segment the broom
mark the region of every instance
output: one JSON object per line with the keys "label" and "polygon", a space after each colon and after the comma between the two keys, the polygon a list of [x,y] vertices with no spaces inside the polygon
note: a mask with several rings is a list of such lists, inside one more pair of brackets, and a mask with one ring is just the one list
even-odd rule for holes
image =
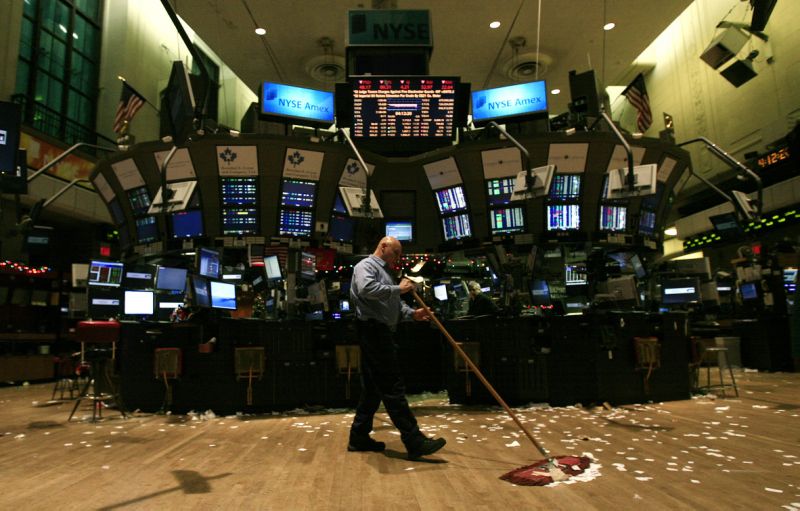
{"label": "broom", "polygon": [[583,456],[552,456],[525,427],[514,413],[481,372],[419,296],[415,290],[411,290],[417,303],[425,309],[431,319],[471,370],[513,420],[544,458],[529,465],[518,468],[503,475],[499,478],[518,485],[535,486],[543,486],[558,481],[563,481],[573,475],[581,474],[590,466],[591,458]]}

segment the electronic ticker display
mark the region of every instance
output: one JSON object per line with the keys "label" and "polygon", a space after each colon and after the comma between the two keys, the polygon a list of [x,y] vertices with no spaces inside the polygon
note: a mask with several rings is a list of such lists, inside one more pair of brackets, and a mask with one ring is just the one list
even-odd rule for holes
{"label": "electronic ticker display", "polygon": [[257,233],[258,221],[257,212],[256,208],[230,208],[222,210],[222,225],[223,235],[230,235],[253,234]]}
{"label": "electronic ticker display", "polygon": [[222,178],[221,185],[221,190],[222,204],[226,206],[231,205],[251,205],[257,203],[257,193],[256,178]]}
{"label": "electronic ticker display", "polygon": [[390,138],[427,139],[448,139],[452,137],[456,115],[457,91],[459,82],[457,78],[427,77],[360,77],[352,81],[353,95],[353,114],[352,137],[359,139],[386,139]]}

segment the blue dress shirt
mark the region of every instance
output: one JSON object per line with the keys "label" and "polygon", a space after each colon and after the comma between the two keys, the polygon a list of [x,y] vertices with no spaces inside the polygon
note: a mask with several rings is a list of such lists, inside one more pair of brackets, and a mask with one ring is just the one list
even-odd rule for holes
{"label": "blue dress shirt", "polygon": [[401,299],[400,286],[395,284],[395,280],[390,274],[387,268],[387,263],[373,254],[360,261],[354,268],[350,290],[351,302],[355,305],[356,317],[361,320],[375,320],[393,329],[401,319],[406,320],[411,319],[415,309],[410,307]]}

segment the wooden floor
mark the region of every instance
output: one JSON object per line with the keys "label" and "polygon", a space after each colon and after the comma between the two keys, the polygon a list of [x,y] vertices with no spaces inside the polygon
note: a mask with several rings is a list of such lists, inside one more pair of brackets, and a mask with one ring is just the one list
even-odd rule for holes
{"label": "wooden floor", "polygon": [[499,409],[450,406],[444,394],[414,397],[414,409],[425,433],[447,438],[447,447],[426,461],[408,462],[397,432],[388,422],[377,421],[375,437],[388,443],[386,453],[347,453],[345,448],[353,410],[324,410],[255,416],[203,417],[135,414],[126,420],[110,409],[101,423],[86,422],[90,409],[81,409],[71,423],[66,421],[73,402],[50,402],[51,384],[0,388],[0,509],[275,509],[394,509],[457,510],[582,509],[800,509],[800,373],[738,373],[741,398],[697,398],[685,401],[595,409],[534,406],[518,409],[535,436],[554,454],[592,453],[599,474],[592,480],[544,487],[518,487],[497,478],[504,473],[542,457]]}

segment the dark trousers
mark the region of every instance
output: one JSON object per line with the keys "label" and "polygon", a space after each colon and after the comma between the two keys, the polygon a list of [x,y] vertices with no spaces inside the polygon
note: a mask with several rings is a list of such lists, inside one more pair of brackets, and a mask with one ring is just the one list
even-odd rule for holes
{"label": "dark trousers", "polygon": [[362,391],[351,429],[351,436],[366,436],[372,431],[374,415],[382,401],[394,425],[400,432],[403,443],[407,446],[416,444],[424,438],[418,427],[417,422],[409,406],[405,393],[405,386],[400,372],[393,332],[386,326],[375,321],[357,321],[358,334],[361,348],[361,379]]}

